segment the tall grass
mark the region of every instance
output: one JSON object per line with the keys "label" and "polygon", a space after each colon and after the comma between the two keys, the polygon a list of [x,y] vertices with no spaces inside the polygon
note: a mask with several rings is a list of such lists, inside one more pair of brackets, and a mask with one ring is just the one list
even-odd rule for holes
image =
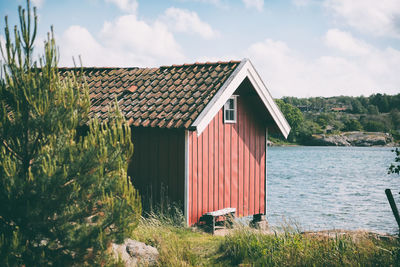
{"label": "tall grass", "polygon": [[297,232],[285,232],[281,234],[268,235],[246,228],[236,229],[232,234],[225,237],[220,247],[220,252],[224,254],[223,258],[228,261],[231,265],[246,264],[250,264],[256,266],[400,266],[398,242],[397,240],[384,241],[365,235],[354,240],[350,235],[337,235],[333,238],[319,235],[311,235],[301,234]]}
{"label": "tall grass", "polygon": [[214,237],[206,233],[199,231],[194,228],[186,227],[184,217],[179,206],[173,205],[166,209],[162,209],[155,207],[153,211],[147,212],[146,216],[142,217],[141,221],[131,238],[140,241],[157,248],[160,254],[159,262],[159,266],[208,266],[215,265],[215,258],[219,257],[218,250],[222,238]]}
{"label": "tall grass", "polygon": [[279,233],[271,234],[256,230],[242,224],[234,224],[234,229],[224,237],[210,235],[194,228],[185,226],[185,220],[182,210],[182,205],[172,203],[166,198],[164,203],[160,205],[149,205],[140,221],[139,225],[131,238],[140,241],[157,248],[160,254],[158,266],[235,266],[239,265],[260,266],[400,266],[400,258],[399,241],[393,237],[386,240],[380,239],[366,233],[357,235],[351,234],[327,236],[301,233],[301,228],[296,222],[284,220],[279,229]]}

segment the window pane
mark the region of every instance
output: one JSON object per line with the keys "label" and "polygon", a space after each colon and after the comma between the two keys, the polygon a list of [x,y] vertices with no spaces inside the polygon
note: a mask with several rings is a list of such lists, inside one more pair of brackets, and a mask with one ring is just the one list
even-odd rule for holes
{"label": "window pane", "polygon": [[224,120],[228,122],[235,122],[236,120],[235,116],[236,114],[236,110],[235,103],[236,105],[236,100],[235,98],[232,98],[228,99],[224,106]]}
{"label": "window pane", "polygon": [[229,109],[229,100],[224,104],[224,108],[225,110]]}
{"label": "window pane", "polygon": [[230,99],[228,100],[229,102],[229,109],[234,109],[234,99]]}
{"label": "window pane", "polygon": [[229,113],[229,120],[232,120],[230,121],[234,120],[234,110],[230,110]]}

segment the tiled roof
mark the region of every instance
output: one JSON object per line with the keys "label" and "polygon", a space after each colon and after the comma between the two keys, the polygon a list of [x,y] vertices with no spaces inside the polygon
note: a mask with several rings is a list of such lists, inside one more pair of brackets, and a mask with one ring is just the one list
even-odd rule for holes
{"label": "tiled roof", "polygon": [[90,93],[91,105],[90,116],[106,119],[109,104],[116,99],[122,111],[129,123],[135,126],[169,128],[189,128],[193,122],[240,63],[240,61],[229,61],[231,62],[200,63],[166,66],[156,68],[60,68],[61,73],[68,71],[78,72],[82,70],[86,78]]}

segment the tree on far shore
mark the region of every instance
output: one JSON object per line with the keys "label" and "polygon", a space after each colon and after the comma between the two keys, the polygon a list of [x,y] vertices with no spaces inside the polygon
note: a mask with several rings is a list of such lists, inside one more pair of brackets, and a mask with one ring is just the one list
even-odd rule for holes
{"label": "tree on far shore", "polygon": [[26,10],[19,7],[20,29],[16,25],[12,36],[5,18],[5,38],[0,83],[0,266],[45,266],[106,265],[109,259],[107,249],[112,242],[121,242],[135,229],[141,214],[140,199],[127,176],[127,164],[133,152],[130,129],[118,109],[117,104],[109,113],[108,122],[104,123],[97,120],[89,118],[90,102],[88,89],[82,77],[73,73],[62,78],[58,72],[56,46],[52,31],[45,43],[44,55],[39,61],[33,60],[33,50],[37,24],[36,10],[31,11],[29,1]]}

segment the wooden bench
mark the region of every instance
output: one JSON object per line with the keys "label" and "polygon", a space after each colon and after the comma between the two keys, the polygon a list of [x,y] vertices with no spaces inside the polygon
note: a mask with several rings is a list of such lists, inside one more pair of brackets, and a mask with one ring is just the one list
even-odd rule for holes
{"label": "wooden bench", "polygon": [[226,220],[231,222],[231,220],[235,217],[236,209],[237,208],[226,208],[219,210],[205,213],[202,217],[206,223],[206,225],[210,227],[212,234],[214,234],[216,226],[216,218],[221,217],[219,216],[224,216]]}

